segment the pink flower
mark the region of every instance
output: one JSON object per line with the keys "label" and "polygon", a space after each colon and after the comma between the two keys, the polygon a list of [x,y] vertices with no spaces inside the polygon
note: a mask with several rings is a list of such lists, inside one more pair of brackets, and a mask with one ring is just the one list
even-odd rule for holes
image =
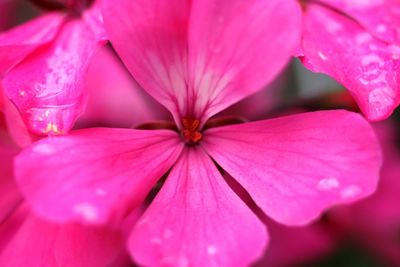
{"label": "pink flower", "polygon": [[96,128],[73,131],[68,135],[46,138],[25,149],[15,160],[15,171],[21,189],[38,215],[59,222],[81,221],[90,224],[118,223],[135,207],[141,204],[163,174],[167,177],[161,189],[131,232],[129,238],[129,252],[138,263],[147,266],[246,266],[261,255],[268,241],[268,235],[264,225],[227,184],[213,160],[225,171],[233,176],[252,197],[259,207],[276,221],[291,225],[304,225],[317,218],[321,212],[331,205],[350,202],[368,195],[375,191],[381,159],[378,143],[368,123],[357,114],[344,111],[331,111],[308,113],[269,120],[225,126],[223,121],[216,124],[210,117],[258,90],[273,79],[284,66],[296,47],[299,37],[300,9],[295,1],[285,1],[285,8],[279,0],[221,1],[122,0],[117,5],[112,0],[104,2],[105,23],[113,45],[134,77],[143,88],[171,112],[177,125],[155,130],[119,129]]}
{"label": "pink flower", "polygon": [[84,76],[89,62],[96,49],[105,42],[106,38],[99,9],[96,4],[86,10],[77,4],[81,4],[87,1],[68,1],[65,5],[65,11],[50,12],[4,33],[0,34],[0,77],[5,94],[17,108],[30,131],[38,135],[59,134],[69,131],[84,106],[85,93],[84,88]]}
{"label": "pink flower", "polygon": [[300,57],[305,65],[313,71],[324,73],[332,77],[345,86],[351,93],[368,119],[375,121],[387,118],[400,103],[400,2],[396,0],[381,0],[359,1],[337,0],[304,0],[303,4],[304,8],[304,26]]}

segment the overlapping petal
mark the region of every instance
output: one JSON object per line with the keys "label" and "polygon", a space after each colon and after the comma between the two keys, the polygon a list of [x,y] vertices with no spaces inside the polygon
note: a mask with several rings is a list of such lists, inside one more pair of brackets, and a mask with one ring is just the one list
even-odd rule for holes
{"label": "overlapping petal", "polygon": [[264,211],[268,215],[278,222],[291,225],[303,225],[318,217],[321,212],[334,204],[350,202],[371,194],[375,190],[379,175],[379,171],[381,164],[381,156],[378,143],[373,131],[366,121],[359,115],[345,111],[321,111],[244,124],[228,126],[207,130],[202,145],[221,167],[234,177],[250,194],[255,201]]}
{"label": "overlapping petal", "polygon": [[142,202],[156,182],[172,165],[179,155],[183,145],[178,136],[175,132],[165,130],[155,131],[145,131],[125,129],[113,129],[100,128],[75,131],[67,136],[51,137],[40,141],[27,148],[16,158],[15,169],[16,178],[23,193],[35,212],[43,217],[61,222],[80,220],[87,223],[100,224],[108,222],[118,222],[134,207]]}
{"label": "overlapping petal", "polygon": [[55,39],[47,45],[37,48],[35,52],[31,54],[20,63],[9,71],[3,80],[3,85],[6,95],[18,108],[26,124],[31,131],[38,134],[57,134],[64,133],[70,130],[74,123],[77,117],[82,111],[85,94],[84,87],[84,77],[89,61],[99,44],[93,32],[81,20],[70,20],[64,24]]}
{"label": "overlapping petal", "polygon": [[299,37],[300,10],[294,1],[285,1],[285,8],[280,7],[281,2],[276,0],[266,1],[255,0],[247,1],[176,1],[158,0],[120,1],[120,5],[115,5],[113,1],[104,1],[104,12],[105,22],[112,43],[135,78],[150,94],[172,112],[178,125],[181,117],[196,117],[204,121],[212,115],[252,93],[260,89],[276,75],[288,60],[296,45]]}
{"label": "overlapping petal", "polygon": [[319,0],[328,5],[346,13],[346,14],[354,19],[376,37],[387,42],[400,44],[400,2],[397,0],[376,0],[360,1],[338,0]]}
{"label": "overlapping petal", "polygon": [[370,33],[353,20],[328,8],[314,4],[309,4],[305,11],[302,49],[304,54],[303,61],[311,70],[328,74],[349,89],[365,115],[371,120],[380,120],[388,117],[400,102],[400,47],[377,39]]}
{"label": "overlapping petal", "polygon": [[201,148],[188,148],[183,152],[181,157],[173,168],[164,185],[146,212],[138,222],[130,238],[129,245],[130,251],[136,261],[144,266],[246,266],[260,256],[268,238],[265,227],[251,211],[229,187],[211,160]]}
{"label": "overlapping petal", "polygon": [[51,42],[58,32],[60,27],[65,19],[63,15],[55,13],[49,13],[24,24],[14,28],[6,32],[0,34],[0,79],[4,74],[4,73],[41,45]]}

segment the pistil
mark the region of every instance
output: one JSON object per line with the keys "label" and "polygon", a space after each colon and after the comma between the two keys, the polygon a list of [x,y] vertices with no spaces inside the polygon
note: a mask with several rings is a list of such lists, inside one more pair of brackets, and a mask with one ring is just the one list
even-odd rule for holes
{"label": "pistil", "polygon": [[199,130],[200,126],[200,122],[198,119],[184,118],[182,120],[182,124],[183,128],[181,132],[184,139],[187,144],[192,144],[190,145],[196,144],[200,141],[201,141],[203,135],[202,134]]}

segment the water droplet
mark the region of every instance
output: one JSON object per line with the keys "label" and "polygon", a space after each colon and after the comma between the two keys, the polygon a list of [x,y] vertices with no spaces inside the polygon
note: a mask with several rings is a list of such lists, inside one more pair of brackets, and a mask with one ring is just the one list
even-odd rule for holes
{"label": "water droplet", "polygon": [[34,146],[33,145],[32,151],[41,154],[49,155],[53,153],[54,153],[54,147],[46,143],[40,143]]}
{"label": "water droplet", "polygon": [[22,90],[20,90],[19,93],[20,96],[25,96],[26,95],[26,91]]}
{"label": "water droplet", "polygon": [[342,190],[341,193],[340,192],[342,198],[346,199],[355,197],[360,194],[362,190],[361,189],[359,186],[355,185],[350,185]]}
{"label": "water droplet", "polygon": [[318,184],[318,189],[323,190],[330,190],[338,188],[340,185],[339,180],[337,178],[333,177],[326,177],[328,178],[321,179]]}
{"label": "water droplet", "polygon": [[382,60],[378,55],[374,54],[369,54],[364,56],[363,56],[361,60],[361,64],[364,66],[367,66],[374,63],[378,63],[381,64],[382,62]]}
{"label": "water droplet", "polygon": [[327,60],[327,56],[323,53],[324,52],[318,51],[318,54],[321,59],[325,61]]}
{"label": "water droplet", "polygon": [[82,217],[82,218],[88,222],[92,222],[97,220],[96,219],[98,218],[97,208],[90,203],[86,202],[82,202],[74,206],[74,212]]}
{"label": "water droplet", "polygon": [[189,261],[186,257],[182,256],[168,256],[161,258],[159,264],[160,262],[159,266],[166,266],[183,267],[188,267],[189,265]]}
{"label": "water droplet", "polygon": [[207,246],[207,253],[212,256],[216,254],[217,253],[217,249],[214,245],[211,245]]}
{"label": "water droplet", "polygon": [[378,24],[376,28],[377,32],[382,33],[387,31],[387,27],[383,24]]}

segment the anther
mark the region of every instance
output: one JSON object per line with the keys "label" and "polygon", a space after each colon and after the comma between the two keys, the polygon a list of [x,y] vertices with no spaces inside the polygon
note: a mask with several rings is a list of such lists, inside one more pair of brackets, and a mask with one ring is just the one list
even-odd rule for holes
{"label": "anther", "polygon": [[200,125],[200,121],[197,119],[184,118],[183,120],[182,118],[182,125],[183,127],[182,132],[182,136],[187,144],[195,144],[199,142],[202,138],[202,134],[199,130]]}

